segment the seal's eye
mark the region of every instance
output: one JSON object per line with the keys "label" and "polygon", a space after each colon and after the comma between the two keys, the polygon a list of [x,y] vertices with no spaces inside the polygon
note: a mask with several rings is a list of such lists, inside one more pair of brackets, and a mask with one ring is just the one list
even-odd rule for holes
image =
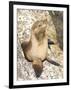
{"label": "seal's eye", "polygon": [[40,27],[41,25],[42,24],[37,25]]}

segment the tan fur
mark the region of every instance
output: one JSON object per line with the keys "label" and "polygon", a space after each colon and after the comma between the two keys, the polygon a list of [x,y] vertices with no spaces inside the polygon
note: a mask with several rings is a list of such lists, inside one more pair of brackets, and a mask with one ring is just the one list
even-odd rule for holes
{"label": "tan fur", "polygon": [[48,45],[48,41],[47,37],[48,39],[47,34],[47,28],[46,30],[47,24],[47,20],[45,19],[46,20],[41,20],[34,23],[32,27],[32,33],[30,39],[27,43],[25,42],[23,42],[21,46],[22,46],[23,50],[24,54],[25,52],[25,57],[30,61],[32,61],[32,63],[34,70],[38,72],[39,74],[42,70],[43,66],[42,61],[44,61],[45,60],[47,56]]}

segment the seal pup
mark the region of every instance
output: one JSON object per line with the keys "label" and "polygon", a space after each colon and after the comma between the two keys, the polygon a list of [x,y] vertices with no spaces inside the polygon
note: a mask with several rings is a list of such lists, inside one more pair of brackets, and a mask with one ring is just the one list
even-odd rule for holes
{"label": "seal pup", "polygon": [[42,62],[46,59],[48,54],[47,55],[48,49],[48,41],[47,26],[47,19],[42,20],[38,21],[37,21],[33,24],[31,30],[32,28],[31,32],[31,36],[21,44],[21,46],[23,50],[25,57],[27,60],[32,62],[32,65],[34,69],[36,75],[38,78],[41,74],[43,69],[43,63]]}

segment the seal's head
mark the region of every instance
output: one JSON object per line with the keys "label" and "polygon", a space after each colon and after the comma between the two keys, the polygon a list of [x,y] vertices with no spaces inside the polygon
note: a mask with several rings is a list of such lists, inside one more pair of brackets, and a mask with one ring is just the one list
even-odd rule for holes
{"label": "seal's head", "polygon": [[40,39],[41,41],[43,37],[44,39],[45,35],[47,26],[47,19],[45,19],[43,20],[37,21],[33,24],[32,29],[32,33],[35,35],[36,39],[40,41]]}

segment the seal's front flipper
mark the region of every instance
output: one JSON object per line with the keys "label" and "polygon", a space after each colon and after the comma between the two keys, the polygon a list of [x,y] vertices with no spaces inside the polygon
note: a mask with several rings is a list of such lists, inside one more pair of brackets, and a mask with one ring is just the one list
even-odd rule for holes
{"label": "seal's front flipper", "polygon": [[41,74],[43,69],[43,64],[41,60],[33,60],[32,65],[34,69],[36,76],[36,77],[40,77]]}
{"label": "seal's front flipper", "polygon": [[63,67],[63,66],[59,64],[59,63],[54,61],[54,60],[47,59],[48,62],[56,66],[58,66]]}

